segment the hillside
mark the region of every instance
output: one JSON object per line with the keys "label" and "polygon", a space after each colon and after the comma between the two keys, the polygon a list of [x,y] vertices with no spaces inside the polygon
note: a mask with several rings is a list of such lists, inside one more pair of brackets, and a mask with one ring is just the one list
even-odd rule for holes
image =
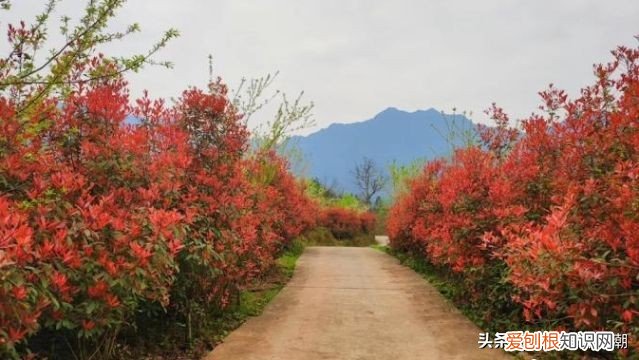
{"label": "hillside", "polygon": [[451,147],[447,138],[453,129],[472,129],[472,122],[461,115],[443,115],[439,110],[432,109],[409,112],[390,107],[370,119],[359,122],[344,124],[335,123],[326,128],[306,136],[293,137],[291,143],[299,149],[303,157],[303,166],[298,168],[297,172],[309,177],[317,178],[324,183],[337,185],[340,190],[355,192],[352,171],[358,162],[367,157],[372,159],[386,170],[394,160],[399,164],[407,164],[418,159],[428,159],[449,155]]}

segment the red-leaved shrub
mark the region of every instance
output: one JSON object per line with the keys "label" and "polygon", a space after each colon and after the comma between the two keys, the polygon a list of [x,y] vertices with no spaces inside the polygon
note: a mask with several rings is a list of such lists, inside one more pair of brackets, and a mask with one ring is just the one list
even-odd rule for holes
{"label": "red-leaved shrub", "polygon": [[463,277],[471,293],[489,303],[505,296],[524,318],[545,329],[612,330],[631,334],[633,346],[638,347],[639,319],[637,291],[639,282],[639,49],[621,47],[613,52],[614,60],[609,64],[595,67],[596,83],[582,90],[578,98],[569,101],[567,94],[552,87],[542,94],[544,115],[535,115],[522,122],[523,134],[507,127],[508,119],[502,110],[494,106],[489,112],[497,122],[496,128],[482,127],[478,131],[484,145],[455,151],[450,161],[438,160],[427,165],[422,174],[412,181],[409,192],[399,198],[389,213],[388,228],[393,248],[423,257],[433,264],[447,268]]}
{"label": "red-leaved shrub", "polygon": [[376,218],[374,214],[366,211],[361,211],[339,207],[327,207],[322,209],[319,216],[318,225],[327,228],[336,238],[341,239],[351,238],[363,234],[371,234],[374,230]]}
{"label": "red-leaved shrub", "polygon": [[[116,336],[119,330],[133,319],[135,311],[146,304],[156,303],[169,308],[180,317],[189,320],[195,308],[224,307],[239,288],[268,268],[287,242],[314,224],[315,204],[305,196],[303,185],[293,177],[284,161],[273,153],[252,153],[248,151],[249,134],[239,114],[226,96],[226,89],[218,80],[213,93],[192,89],[186,90],[173,108],[145,97],[130,106],[125,80],[119,76],[87,82],[73,82],[67,96],[47,98],[27,112],[20,113],[14,97],[0,96],[0,323],[0,354],[15,354],[15,345],[40,329],[63,330],[90,341],[87,346],[97,346]],[[114,66],[97,57],[83,65],[86,70]],[[141,124],[130,125],[123,122],[128,114],[136,115]]]}

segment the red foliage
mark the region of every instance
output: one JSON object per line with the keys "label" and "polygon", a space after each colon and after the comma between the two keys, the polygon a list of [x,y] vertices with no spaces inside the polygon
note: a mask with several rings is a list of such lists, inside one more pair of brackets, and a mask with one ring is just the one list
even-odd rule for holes
{"label": "red foliage", "polygon": [[[174,108],[145,97],[130,106],[125,80],[116,78],[74,84],[68,97],[46,99],[36,108],[18,117],[13,98],[0,96],[0,307],[0,352],[13,351],[14,345],[43,326],[69,329],[84,337],[95,337],[115,325],[130,320],[136,308],[145,302],[157,302],[183,312],[186,301],[222,307],[228,303],[231,293],[270,266],[274,258],[289,241],[313,224],[315,204],[305,196],[303,184],[297,182],[282,159],[271,153],[247,153],[249,134],[236,110],[227,99],[225,87],[218,81],[220,93],[212,94],[195,89],[188,89]],[[141,119],[141,125],[128,125],[123,122],[128,113]],[[88,66],[107,66],[99,61],[92,61]]]}
{"label": "red foliage", "polygon": [[[639,334],[639,319],[636,315],[639,272],[639,181],[639,50],[622,47],[613,52],[615,58],[609,65],[595,67],[597,81],[593,86],[583,89],[580,97],[570,101],[565,93],[552,87],[541,93],[545,115],[535,115],[522,122],[524,133],[520,134],[507,127],[508,117],[494,105],[490,112],[497,121],[497,127],[478,130],[485,146],[458,150],[449,161],[438,161],[428,164],[424,171],[410,186],[411,191],[399,199],[391,210],[388,225],[392,247],[424,256],[432,263],[447,267],[469,279],[475,279],[477,286],[469,285],[478,294],[494,294],[505,289],[501,284],[505,281],[512,285],[511,300],[520,305],[523,318],[546,325],[577,329],[608,329]],[[504,267],[506,271],[491,271]]]}
{"label": "red foliage", "polygon": [[374,229],[376,220],[375,215],[369,212],[363,212],[356,210],[337,207],[326,207],[321,210],[319,217],[318,224],[330,230],[336,238],[341,239],[350,238],[359,235],[372,233]]}

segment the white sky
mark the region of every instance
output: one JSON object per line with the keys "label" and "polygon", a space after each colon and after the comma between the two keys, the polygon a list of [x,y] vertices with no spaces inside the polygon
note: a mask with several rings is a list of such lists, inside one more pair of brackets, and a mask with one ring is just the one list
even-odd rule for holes
{"label": "white sky", "polygon": [[[539,103],[537,93],[551,82],[573,94],[582,86],[592,82],[592,63],[608,61],[610,50],[619,44],[636,45],[635,35],[639,34],[639,0],[524,1],[490,0],[475,1],[447,0],[396,0],[392,1],[324,0],[157,0],[153,1],[129,0],[113,24],[113,29],[122,28],[132,22],[139,22],[143,32],[113,46],[113,50],[124,54],[145,49],[169,27],[176,27],[182,36],[169,44],[158,58],[175,62],[174,70],[150,68],[129,77],[134,95],[147,88],[153,96],[168,97],[176,96],[188,85],[204,86],[208,78],[208,54],[213,53],[215,72],[234,88],[242,77],[256,77],[279,70],[280,75],[274,87],[293,95],[304,89],[306,99],[315,102],[316,129],[334,122],[349,122],[367,119],[389,106],[407,110],[434,108],[449,111],[454,107],[473,112],[475,121],[486,121],[482,111],[495,101],[518,119],[536,110]],[[0,26],[5,27],[7,21],[28,20],[42,7],[44,0],[13,0],[14,6],[11,12],[0,14]],[[78,16],[85,1],[80,0],[63,0],[56,15]],[[269,115],[264,112],[258,121]]]}

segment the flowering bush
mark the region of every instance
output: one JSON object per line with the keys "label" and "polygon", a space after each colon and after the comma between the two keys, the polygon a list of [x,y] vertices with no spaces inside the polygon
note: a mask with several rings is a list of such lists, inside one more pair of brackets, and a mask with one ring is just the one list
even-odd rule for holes
{"label": "flowering bush", "polygon": [[[0,341],[7,350],[41,325],[77,331],[81,337],[91,337],[117,328],[142,298],[165,303],[176,269],[175,257],[182,246],[186,222],[184,215],[169,206],[174,196],[172,190],[181,186],[188,161],[177,148],[166,143],[159,132],[155,152],[147,151],[152,140],[145,128],[126,126],[123,121],[129,109],[124,80],[118,78],[95,83],[91,86],[78,85],[62,104],[58,98],[45,101],[25,117],[15,114],[16,104],[6,98],[0,99],[3,131],[0,140],[0,211],[1,225],[0,260],[3,287],[0,292]],[[154,167],[165,172],[151,171]]]}
{"label": "flowering bush", "polygon": [[[552,88],[542,94],[549,116],[532,118],[523,123],[528,135],[517,146],[506,166],[511,167],[521,164],[532,166],[526,171],[521,170],[516,181],[515,202],[530,209],[525,218],[526,223],[507,224],[494,236],[505,243],[501,255],[512,270],[511,280],[519,289],[514,299],[524,305],[524,313],[527,319],[569,317],[571,326],[579,328],[614,328],[624,332],[639,333],[636,292],[639,273],[639,248],[637,207],[639,196],[636,176],[639,164],[637,115],[639,111],[639,50],[621,47],[614,52],[615,60],[608,65],[596,67],[597,83],[583,90],[580,98],[570,101],[564,93]],[[557,122],[554,118],[557,112],[563,112],[563,122]]]}
{"label": "flowering bush", "polygon": [[[150,57],[178,33],[171,29],[147,54],[114,58],[95,53],[97,47],[136,31],[136,25],[124,33],[107,33],[105,28],[123,1],[89,2],[84,16],[75,27],[61,27],[66,42],[40,65],[35,55],[47,38],[47,22],[56,4],[52,1],[31,26],[24,22],[8,26],[9,55],[0,60],[0,358],[16,357],[29,352],[27,338],[36,333],[65,337],[76,358],[94,358],[98,353],[110,357],[118,333],[146,314],[157,317],[159,306],[187,328],[187,336],[191,337],[197,312],[224,309],[240,288],[266,271],[290,241],[315,223],[316,203],[305,195],[305,185],[294,178],[285,161],[270,151],[249,152],[249,133],[244,120],[227,96],[227,87],[218,79],[208,90],[186,89],[173,107],[145,95],[131,104],[124,73],[155,61]],[[124,120],[131,115],[138,119],[134,125]]]}
{"label": "flowering bush", "polygon": [[553,87],[542,93],[545,115],[535,115],[522,122],[523,134],[508,127],[508,116],[495,106],[489,111],[497,123],[497,127],[477,129],[484,145],[457,150],[449,161],[439,160],[429,163],[421,174],[410,183],[410,191],[397,200],[390,212],[388,227],[392,247],[424,257],[433,264],[445,267],[465,278],[470,292],[490,303],[507,291],[508,301],[518,308],[522,317],[543,328],[604,329],[632,333],[635,340],[639,334],[639,316],[636,291],[639,287],[639,218],[637,214],[639,199],[639,126],[639,49],[619,48],[613,52],[614,60],[609,64],[595,67],[596,83],[582,91],[577,99],[569,100],[566,94]]}
{"label": "flowering bush", "polygon": [[[283,160],[271,153],[249,154],[248,150],[248,132],[227,97],[225,88],[218,80],[216,93],[208,93],[195,89],[186,90],[174,109],[146,97],[129,106],[125,80],[119,77],[86,83],[77,82],[67,97],[47,99],[27,114],[17,114],[17,105],[11,98],[0,97],[0,276],[0,352],[14,353],[15,345],[40,328],[65,329],[94,342],[91,346],[106,346],[142,303],[154,303],[169,306],[187,318],[194,304],[224,307],[236,289],[265,270],[288,241],[313,225],[314,203],[304,195],[303,185],[294,179]],[[140,125],[126,125],[123,120],[130,113],[140,119]],[[110,65],[96,59],[86,66],[101,67]]]}
{"label": "flowering bush", "polygon": [[322,209],[319,216],[318,225],[328,228],[335,238],[342,239],[351,238],[361,234],[371,234],[374,229],[376,220],[375,215],[369,212],[337,207],[328,207]]}

